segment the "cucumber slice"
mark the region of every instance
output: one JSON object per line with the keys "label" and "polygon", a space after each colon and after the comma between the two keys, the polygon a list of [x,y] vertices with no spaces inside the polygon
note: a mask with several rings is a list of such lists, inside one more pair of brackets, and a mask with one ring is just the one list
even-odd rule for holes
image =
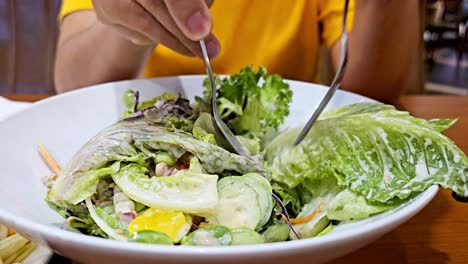
{"label": "cucumber slice", "polygon": [[330,224],[318,234],[315,236],[323,236],[329,234],[332,230],[333,232],[334,226],[330,221]]}
{"label": "cucumber slice", "polygon": [[258,196],[256,191],[249,185],[233,178],[241,178],[233,176],[234,177],[228,177],[221,179],[218,183],[218,195],[219,197],[217,209],[214,215],[208,219],[209,222],[226,226],[230,228],[239,228],[244,227],[252,229],[256,228],[262,219],[262,211],[258,201]]}
{"label": "cucumber slice", "polygon": [[248,185],[254,189],[257,194],[257,200],[262,213],[261,214],[261,220],[254,230],[259,230],[269,221],[274,205],[272,197],[272,190],[271,186],[268,181],[262,176],[256,173],[249,173],[242,176],[232,176],[224,178],[218,182],[218,190],[225,186],[234,182],[241,182]]}
{"label": "cucumber slice", "polygon": [[145,168],[141,168],[140,165],[131,163],[122,168],[118,173],[112,174],[112,177],[117,186],[128,196],[133,200],[150,207],[165,209],[204,216],[212,214],[216,210],[216,206],[218,198],[217,183],[218,176],[206,174],[189,172],[180,172],[176,175],[163,177],[155,177],[149,178],[145,173]]}
{"label": "cucumber slice", "polygon": [[[301,238],[305,238],[314,237],[316,236],[325,229],[329,225],[330,221],[327,216],[325,212],[319,214],[307,223],[293,225],[294,230],[298,233]],[[291,231],[289,235],[290,239],[297,239],[297,238],[292,231]]]}
{"label": "cucumber slice", "polygon": [[263,236],[256,232],[250,229],[246,228],[237,228],[239,229],[235,229],[231,230],[232,238],[231,246],[232,245],[242,245],[259,244],[264,243],[264,239]]}
{"label": "cucumber slice", "polygon": [[257,173],[249,173],[240,177],[242,181],[243,181],[249,184],[254,188],[258,195],[258,199],[260,206],[262,209],[263,215],[262,220],[257,228],[257,231],[263,227],[270,219],[274,206],[274,202],[272,196],[272,188],[270,184],[266,178]]}
{"label": "cucumber slice", "polygon": [[277,242],[285,241],[288,239],[290,231],[289,225],[285,222],[281,221],[277,221],[272,224],[267,227],[267,228],[262,234],[266,243]]}

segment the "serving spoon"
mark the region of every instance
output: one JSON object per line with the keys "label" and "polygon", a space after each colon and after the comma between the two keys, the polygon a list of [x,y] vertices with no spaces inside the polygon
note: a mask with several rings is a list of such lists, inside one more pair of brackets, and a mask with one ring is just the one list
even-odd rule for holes
{"label": "serving spoon", "polygon": [[219,115],[218,111],[217,102],[217,90],[212,70],[205,43],[203,39],[199,41],[208,77],[210,82],[211,88],[211,115],[215,121],[214,124],[216,129],[220,131],[226,140],[228,144],[227,148],[231,151],[239,155],[244,157],[251,158],[251,157],[243,145],[239,141],[233,133],[227,126],[224,122]]}

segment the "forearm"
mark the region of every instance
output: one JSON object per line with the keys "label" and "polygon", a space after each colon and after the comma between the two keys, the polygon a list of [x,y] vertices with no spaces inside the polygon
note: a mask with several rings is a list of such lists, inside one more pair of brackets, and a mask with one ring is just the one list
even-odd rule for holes
{"label": "forearm", "polygon": [[411,65],[415,60],[418,51],[419,33],[419,22],[418,5],[419,1],[409,0],[356,0],[354,25],[349,37],[349,53],[348,62],[342,83],[343,89],[362,94],[386,102],[394,102],[401,93],[409,75]]}
{"label": "forearm", "polygon": [[60,42],[57,50],[55,70],[55,77],[56,91],[63,92],[90,85],[112,81],[128,79],[134,78],[138,76],[155,46],[138,46],[121,37],[119,33],[96,21],[92,25]]}

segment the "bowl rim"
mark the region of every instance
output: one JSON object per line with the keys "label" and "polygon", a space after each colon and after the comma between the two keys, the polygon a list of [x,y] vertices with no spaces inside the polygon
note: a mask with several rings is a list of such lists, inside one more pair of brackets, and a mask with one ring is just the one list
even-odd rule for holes
{"label": "bowl rim", "polygon": [[411,200],[399,207],[395,208],[395,211],[368,224],[364,224],[356,228],[343,230],[339,232],[333,233],[323,236],[298,240],[262,244],[221,247],[204,247],[182,246],[153,245],[147,244],[123,242],[104,238],[87,235],[36,222],[16,215],[0,208],[0,220],[4,221],[7,225],[10,223],[17,227],[18,231],[26,230],[32,233],[39,234],[47,240],[63,241],[67,243],[85,244],[89,246],[97,247],[107,251],[120,250],[136,254],[151,254],[163,256],[234,256],[250,254],[270,254],[275,253],[301,251],[310,247],[323,247],[328,245],[332,245],[337,242],[351,239],[362,236],[364,234],[375,232],[387,226],[395,227],[412,217],[424,208],[433,198],[439,190],[439,186],[432,186],[415,198]]}
{"label": "bowl rim", "polygon": [[[302,251],[311,247],[323,247],[332,245],[338,242],[353,239],[369,233],[377,232],[385,227],[390,230],[412,217],[420,211],[432,200],[439,190],[439,186],[432,186],[416,197],[396,208],[385,217],[379,218],[367,224],[361,225],[357,228],[343,230],[323,236],[299,240],[260,244],[223,247],[205,247],[153,245],[123,242],[87,235],[53,226],[35,222],[26,218],[18,216],[0,207],[0,220],[15,227],[20,233],[24,230],[28,233],[37,234],[41,239],[46,240],[60,241],[64,243],[74,243],[99,248],[105,251],[123,251],[133,254],[149,254],[169,257],[206,256],[233,256],[257,254],[277,255],[286,252]],[[175,79],[198,79],[206,77],[206,75],[180,75],[145,79],[126,80],[115,82],[111,82],[94,85],[50,97],[34,103],[0,120],[0,124],[25,111],[31,111],[43,104],[48,104],[66,97],[70,97],[114,84],[120,85],[137,81],[157,81]],[[328,86],[300,81],[284,79],[291,85],[298,84],[326,90]],[[367,97],[339,89],[338,93],[342,93],[346,96],[356,96],[364,101],[376,101]]]}

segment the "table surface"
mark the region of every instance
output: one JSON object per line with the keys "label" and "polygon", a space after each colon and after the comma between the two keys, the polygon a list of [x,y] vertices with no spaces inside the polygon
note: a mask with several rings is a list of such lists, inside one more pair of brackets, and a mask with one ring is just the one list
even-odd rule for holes
{"label": "table surface", "polygon": [[[466,244],[468,235],[468,204],[456,202],[451,196],[451,191],[441,190],[429,205],[409,221],[370,245],[333,262],[337,264],[352,263],[449,263],[468,263],[468,249]],[[468,154],[468,96],[404,96],[396,103],[399,109],[406,110],[416,117],[429,118],[460,118],[456,124],[445,132],[464,152]],[[43,95],[6,95],[6,97],[13,100],[33,102],[48,97]]]}

